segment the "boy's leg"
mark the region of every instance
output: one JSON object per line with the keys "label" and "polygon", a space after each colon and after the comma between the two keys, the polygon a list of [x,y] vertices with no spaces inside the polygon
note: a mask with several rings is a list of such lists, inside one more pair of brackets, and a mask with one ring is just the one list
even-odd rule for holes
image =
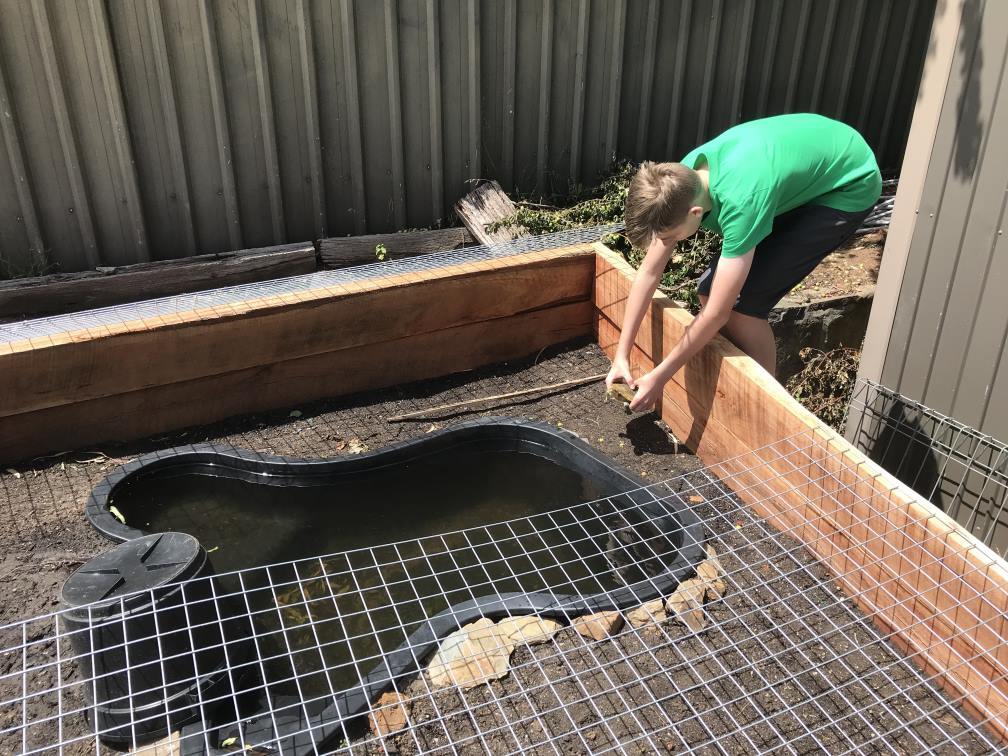
{"label": "boy's leg", "polygon": [[776,375],[776,343],[772,329],[767,320],[733,311],[728,322],[721,331],[728,339],[768,371],[772,377]]}
{"label": "boy's leg", "polygon": [[[766,319],[745,315],[734,310],[730,316],[728,323],[721,329],[721,333],[740,349],[766,369],[771,375],[775,375],[776,363],[776,343],[772,329]],[[699,295],[701,307],[705,306],[708,296]]]}

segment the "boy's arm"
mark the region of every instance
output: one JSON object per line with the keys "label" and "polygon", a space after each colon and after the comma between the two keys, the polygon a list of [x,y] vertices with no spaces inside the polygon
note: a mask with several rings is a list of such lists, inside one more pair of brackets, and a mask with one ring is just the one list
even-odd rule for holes
{"label": "boy's arm", "polygon": [[698,315],[686,329],[681,339],[660,364],[636,381],[637,393],[629,409],[636,411],[644,411],[653,407],[660,401],[663,388],[666,382],[721,329],[728,320],[751,267],[754,248],[743,255],[729,258],[723,257],[719,260],[707,302]]}
{"label": "boy's arm", "polygon": [[674,248],[674,244],[665,244],[656,236],[649,246],[644,259],[634,278],[625,309],[620,338],[610,372],[606,379],[607,388],[611,388],[613,383],[622,381],[634,388],[636,384],[630,372],[629,357],[640,325]]}

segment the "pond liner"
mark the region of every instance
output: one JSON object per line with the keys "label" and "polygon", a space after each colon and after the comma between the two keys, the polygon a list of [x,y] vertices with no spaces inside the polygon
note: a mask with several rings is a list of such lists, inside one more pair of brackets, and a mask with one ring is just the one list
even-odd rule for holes
{"label": "pond liner", "polygon": [[207,748],[208,743],[243,742],[250,746],[271,744],[286,753],[309,754],[332,749],[366,730],[366,716],[382,693],[399,688],[422,669],[447,635],[478,619],[534,615],[567,623],[579,616],[606,611],[625,610],[673,592],[678,584],[695,572],[696,565],[705,558],[703,524],[678,495],[668,491],[657,497],[645,482],[604,456],[572,433],[546,424],[509,418],[490,417],[463,423],[421,437],[348,458],[317,460],[265,455],[229,446],[209,444],[184,446],[146,454],[114,470],[94,488],[85,506],[86,517],[93,526],[112,541],[124,541],[149,535],[118,520],[108,509],[116,491],[138,477],[163,471],[209,474],[269,485],[317,485],[320,479],[415,461],[432,452],[448,450],[461,444],[480,444],[538,455],[596,480],[604,480],[621,492],[608,497],[623,516],[631,513],[656,527],[660,535],[677,544],[673,556],[654,573],[628,585],[590,595],[556,593],[551,591],[497,593],[461,602],[423,621],[404,643],[387,654],[361,682],[327,698],[330,703],[318,715],[309,715],[292,700],[289,714],[279,716],[267,711],[226,715],[227,725],[216,715],[182,728],[182,754],[231,753],[233,748]]}

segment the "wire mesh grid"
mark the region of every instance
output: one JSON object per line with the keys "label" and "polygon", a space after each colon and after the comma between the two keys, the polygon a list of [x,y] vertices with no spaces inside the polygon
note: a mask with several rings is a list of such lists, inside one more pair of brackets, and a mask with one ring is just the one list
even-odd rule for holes
{"label": "wire mesh grid", "polygon": [[[1004,645],[1005,586],[992,581],[970,596],[959,573],[922,559],[921,542],[904,537],[926,522],[905,522],[865,508],[872,503],[841,474],[821,472],[843,456],[809,432],[714,466],[645,487],[646,497],[610,497],[535,516],[423,538],[231,573],[185,584],[179,604],[186,616],[183,641],[156,628],[146,640],[162,652],[147,663],[164,683],[152,690],[154,704],[116,724],[120,736],[166,715],[179,685],[201,681],[193,707],[205,715],[162,748],[293,753],[338,750],[351,753],[490,752],[666,752],[987,753],[999,750],[997,736],[959,707],[966,695],[938,691],[941,677],[988,664],[992,686],[1005,686],[1004,657],[968,644],[957,648],[943,671],[928,673],[897,650],[897,635],[858,610],[862,598],[913,609],[914,623],[926,628],[952,617],[965,638],[993,634]],[[84,721],[102,679],[74,660],[65,616],[52,614],[1,628],[2,752],[98,751],[103,740]],[[725,595],[704,605],[707,627],[695,632],[652,605],[655,620],[629,623],[604,640],[591,640],[568,627],[572,594],[616,595],[620,570],[663,557],[656,502],[664,515],[686,506],[699,516],[724,569]],[[468,689],[435,685],[436,670],[422,671],[438,645],[422,632],[434,616],[500,620],[499,602],[516,593],[540,598],[539,607],[563,625],[549,640],[511,648],[507,676]],[[130,687],[144,675],[130,664],[129,654],[143,648],[144,638],[129,638],[108,675],[130,670],[119,696],[131,700],[148,692]],[[917,587],[908,594],[904,571],[865,584],[865,574],[904,559]],[[367,716],[406,714],[390,734],[369,730]],[[840,509],[863,539],[837,542],[834,527]],[[758,509],[764,503],[779,513],[770,520],[759,517],[735,495],[741,491]],[[810,552],[825,545],[839,569],[830,573]],[[821,517],[807,517],[807,502],[829,502]],[[203,631],[212,639],[193,651],[194,635]],[[485,637],[474,660],[494,654]],[[380,692],[395,689],[399,697],[378,702]],[[191,676],[170,672],[183,659]],[[945,641],[934,635],[924,655]]]}
{"label": "wire mesh grid", "polygon": [[477,246],[426,254],[414,257],[380,262],[265,281],[237,285],[113,306],[10,323],[0,324],[0,344],[50,336],[61,333],[236,303],[259,298],[291,294],[390,276],[421,272],[458,264],[495,259],[531,252],[596,241],[622,227],[619,223],[520,238],[487,246]]}
{"label": "wire mesh grid", "polygon": [[955,519],[980,540],[1003,556],[1008,555],[1008,445],[923,404],[876,383],[861,379],[855,387],[849,407],[848,435],[854,444],[884,468]]}

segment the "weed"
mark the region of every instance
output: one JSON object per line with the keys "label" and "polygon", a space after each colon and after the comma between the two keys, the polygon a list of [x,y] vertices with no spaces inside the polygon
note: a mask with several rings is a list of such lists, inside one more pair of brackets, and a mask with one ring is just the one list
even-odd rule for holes
{"label": "weed", "polygon": [[38,254],[33,251],[29,262],[21,263],[14,263],[0,256],[0,280],[26,278],[43,276],[56,272],[59,268],[58,264],[45,262],[48,257],[48,250],[42,254]]}
{"label": "weed", "polygon": [[[547,202],[529,197],[516,200],[516,213],[487,226],[490,232],[506,226],[517,226],[535,235],[589,226],[619,223],[623,221],[625,204],[630,182],[636,169],[632,162],[623,161],[615,163],[596,188],[589,189],[579,186],[572,187],[567,196]],[[702,229],[692,237],[680,243],[670,259],[660,283],[662,291],[688,304],[695,313],[699,304],[696,294],[695,281],[720,251],[720,236]],[[620,253],[633,267],[639,268],[646,251],[634,248],[624,234],[617,232],[602,238],[603,243]]]}
{"label": "weed", "polygon": [[835,430],[842,433],[850,399],[856,379],[861,351],[850,348],[839,348],[826,352],[806,346],[798,353],[805,366],[788,381],[786,387],[790,393],[810,411]]}

